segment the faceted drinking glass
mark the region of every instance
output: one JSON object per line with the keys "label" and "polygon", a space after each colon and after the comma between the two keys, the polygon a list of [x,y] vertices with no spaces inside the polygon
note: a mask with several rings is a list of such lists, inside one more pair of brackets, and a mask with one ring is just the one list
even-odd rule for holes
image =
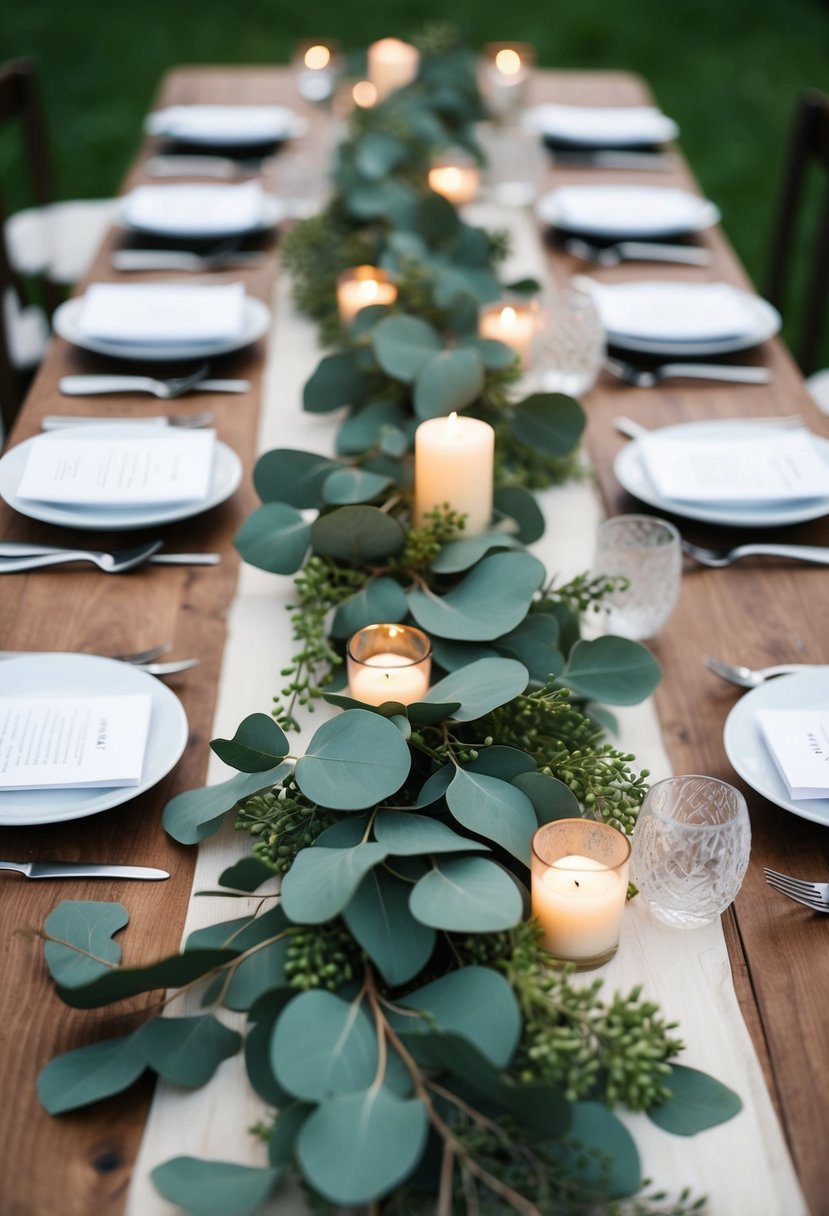
{"label": "faceted drinking glass", "polygon": [[731,904],[739,890],[748,865],[751,835],[746,803],[741,793],[725,782],[708,776],[684,775],[657,782],[646,795],[633,835],[632,876],[655,917],[664,923],[681,928],[694,928],[711,922]]}
{"label": "faceted drinking glass", "polygon": [[599,526],[593,568],[594,575],[623,576],[628,582],[628,586],[611,592],[605,599],[608,632],[628,639],[642,640],[654,637],[668,619],[679,597],[682,565],[680,536],[675,527],[668,522],[651,516],[623,515],[605,521]]}
{"label": "faceted drinking glass", "polygon": [[542,320],[533,343],[532,366],[541,390],[578,396],[589,391],[595,383],[602,366],[605,352],[605,334],[596,305],[588,294],[567,288],[545,298],[542,304]]}

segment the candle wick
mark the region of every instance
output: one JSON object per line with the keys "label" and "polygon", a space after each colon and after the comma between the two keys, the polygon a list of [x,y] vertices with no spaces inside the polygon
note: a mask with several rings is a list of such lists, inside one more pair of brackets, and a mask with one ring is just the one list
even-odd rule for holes
{"label": "candle wick", "polygon": [[577,888],[579,888],[580,884],[579,884],[578,880],[574,880],[574,883]]}

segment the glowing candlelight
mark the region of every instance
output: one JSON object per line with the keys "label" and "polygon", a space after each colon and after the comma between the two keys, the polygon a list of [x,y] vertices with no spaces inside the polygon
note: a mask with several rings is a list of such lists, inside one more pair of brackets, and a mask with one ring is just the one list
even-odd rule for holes
{"label": "glowing candlelight", "polygon": [[368,78],[375,88],[377,100],[382,101],[393,91],[408,84],[418,75],[420,55],[416,48],[395,38],[384,38],[369,46],[367,54]]}
{"label": "glowing candlelight", "polygon": [[364,109],[373,107],[378,102],[378,93],[377,89],[373,83],[366,80],[355,82],[352,91],[352,99],[355,105]]}
{"label": "glowing candlelight", "polygon": [[428,174],[428,182],[431,189],[446,198],[457,207],[472,202],[478,193],[480,178],[479,171],[475,163],[445,159],[433,165]]}
{"label": "glowing candlelight", "polygon": [[532,341],[537,329],[538,314],[534,305],[517,302],[513,303],[498,302],[481,309],[479,328],[480,336],[500,341],[513,348],[519,356],[524,367],[528,365]]}
{"label": "glowing candlelight", "polygon": [[388,273],[380,268],[366,265],[350,268],[339,276],[337,287],[338,307],[341,321],[344,326],[349,325],[361,309],[374,305],[388,305],[393,303],[397,296],[397,288],[391,281]]}
{"label": "glowing candlelight", "polygon": [[307,48],[304,55],[304,63],[306,68],[310,70],[323,70],[329,66],[332,57],[330,48],[322,44],[315,44]]}
{"label": "glowing candlelight", "polygon": [[452,413],[448,418],[442,417],[430,419],[420,424],[415,434],[415,473],[414,526],[424,526],[430,511],[447,503],[454,511],[467,515],[462,536],[474,536],[486,531],[491,522],[493,497],[494,432],[489,424],[481,420]]}
{"label": "glowing candlelight", "polygon": [[366,627],[351,637],[347,649],[347,665],[350,696],[370,705],[381,705],[388,701],[396,701],[406,705],[422,700],[428,690],[431,666],[431,643],[426,635],[414,627],[395,624],[374,624]]}

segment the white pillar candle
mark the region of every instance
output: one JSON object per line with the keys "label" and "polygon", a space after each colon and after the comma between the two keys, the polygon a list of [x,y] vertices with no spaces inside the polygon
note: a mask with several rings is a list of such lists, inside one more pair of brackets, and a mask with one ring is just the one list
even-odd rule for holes
{"label": "white pillar candle", "polygon": [[363,264],[343,272],[339,277],[337,287],[337,296],[340,319],[344,326],[349,325],[361,309],[374,305],[387,305],[395,302],[397,295],[397,288],[383,269]]}
{"label": "white pillar candle", "polygon": [[455,511],[467,515],[462,536],[476,536],[486,531],[491,522],[493,499],[494,429],[481,420],[452,413],[449,417],[432,418],[420,424],[415,432],[415,469],[414,524],[419,527],[425,525],[427,512],[447,504]]}
{"label": "white pillar candle", "polygon": [[473,201],[478,193],[480,177],[479,171],[475,165],[456,163],[442,163],[433,166],[428,172],[428,182],[431,189],[444,197],[456,206],[464,205]]}
{"label": "white pillar candle", "polygon": [[543,927],[545,948],[560,958],[576,961],[600,957],[612,951],[618,942],[627,889],[626,873],[607,867],[591,857],[574,854],[559,858],[552,866],[532,875],[532,911]]}
{"label": "white pillar candle", "polygon": [[394,38],[384,38],[370,45],[367,54],[368,79],[376,87],[378,100],[383,101],[391,92],[408,84],[418,75],[420,55],[414,46]]}
{"label": "white pillar candle", "polygon": [[528,366],[532,341],[537,329],[537,311],[533,305],[518,302],[512,303],[499,302],[485,307],[481,310],[479,322],[479,333],[481,337],[495,339],[513,348],[519,356],[523,368]]}
{"label": "white pillar candle", "polygon": [[403,655],[389,652],[372,655],[351,673],[349,680],[349,689],[352,697],[365,703],[378,706],[388,701],[397,701],[406,705],[422,700],[428,691],[429,683],[428,674],[420,664]]}

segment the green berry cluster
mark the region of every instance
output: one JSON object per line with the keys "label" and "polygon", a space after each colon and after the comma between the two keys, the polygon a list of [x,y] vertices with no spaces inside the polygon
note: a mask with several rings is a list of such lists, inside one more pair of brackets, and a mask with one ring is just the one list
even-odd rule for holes
{"label": "green berry cluster", "polygon": [[437,556],[443,544],[452,539],[457,539],[465,527],[466,515],[454,511],[448,503],[433,508],[426,516],[427,521],[423,526],[407,529],[405,544],[400,559],[400,567],[409,570],[423,570],[428,568]]}
{"label": "green berry cluster", "polygon": [[332,812],[319,808],[303,796],[292,775],[272,791],[255,795],[245,801],[237,811],[236,828],[250,834],[255,839],[254,854],[273,865],[278,873],[286,874],[300,850],[313,844],[319,834],[337,819]]}
{"label": "green berry cluster", "polygon": [[327,341],[336,339],[341,334],[336,299],[336,282],[340,272],[354,265],[373,263],[376,255],[373,239],[355,228],[353,223],[338,206],[333,205],[326,210],[289,228],[281,242],[282,263],[292,276],[294,299],[299,309],[320,323],[323,339]]}
{"label": "green berry cluster", "polygon": [[285,974],[291,986],[302,990],[321,989],[334,992],[353,979],[360,973],[363,957],[354,939],[342,923],[337,920],[320,925],[296,927],[289,936],[285,965]]}
{"label": "green berry cluster", "polygon": [[577,617],[589,611],[599,610],[607,596],[617,590],[626,590],[630,581],[624,576],[593,575],[583,573],[576,576],[569,582],[558,587],[546,589],[540,601],[542,611],[545,603],[564,603]]}

